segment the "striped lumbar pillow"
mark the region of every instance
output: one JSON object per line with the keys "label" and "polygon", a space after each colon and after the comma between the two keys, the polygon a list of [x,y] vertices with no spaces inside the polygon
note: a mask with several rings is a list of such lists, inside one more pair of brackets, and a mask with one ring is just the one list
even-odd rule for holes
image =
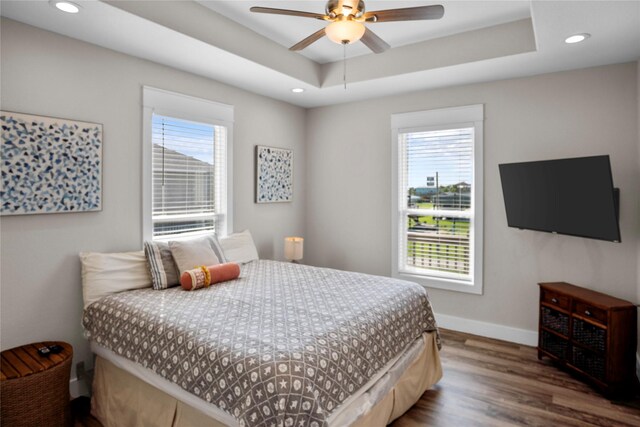
{"label": "striped lumbar pillow", "polygon": [[[167,289],[167,288],[180,285],[180,274],[173,257],[168,242],[160,241],[144,241],[144,251],[147,261],[148,268],[152,279],[153,289],[158,290]],[[226,263],[228,262],[221,245],[215,233],[211,233],[203,237],[211,247],[218,259],[220,263]]]}
{"label": "striped lumbar pillow", "polygon": [[152,281],[153,289],[159,290],[168,288],[174,286],[180,285],[178,270],[175,265],[168,243],[159,241],[152,242],[144,241],[144,251],[148,267]]}
{"label": "striped lumbar pillow", "polygon": [[222,247],[219,241],[216,233],[211,233],[213,234],[208,235],[209,240],[213,250],[221,264],[227,263],[228,261],[225,255]]}

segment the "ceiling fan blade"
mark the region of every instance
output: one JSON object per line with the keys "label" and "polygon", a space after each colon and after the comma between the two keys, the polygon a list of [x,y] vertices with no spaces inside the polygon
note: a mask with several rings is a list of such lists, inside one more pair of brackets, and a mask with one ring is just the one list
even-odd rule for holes
{"label": "ceiling fan blade", "polygon": [[424,6],[407,8],[376,11],[366,12],[362,18],[367,22],[384,22],[401,21],[422,20],[439,19],[443,17],[444,13],[444,7],[441,5],[431,5],[429,6]]}
{"label": "ceiling fan blade", "polygon": [[289,48],[290,51],[298,51],[302,50],[326,35],[324,27],[316,32]]}
{"label": "ceiling fan blade", "polygon": [[323,20],[328,20],[331,18],[329,16],[321,14],[309,12],[293,10],[262,7],[251,7],[250,10],[251,12],[271,14],[284,15],[312,18]]}
{"label": "ceiling fan blade", "polygon": [[361,40],[367,47],[377,54],[382,53],[391,47],[388,44],[378,36],[370,30],[367,27]]}

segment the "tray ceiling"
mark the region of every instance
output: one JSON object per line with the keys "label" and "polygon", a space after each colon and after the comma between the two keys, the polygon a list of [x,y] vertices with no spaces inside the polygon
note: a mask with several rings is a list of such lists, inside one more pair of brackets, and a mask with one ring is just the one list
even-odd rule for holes
{"label": "tray ceiling", "polygon": [[[298,9],[321,12],[325,3],[314,1],[283,2],[277,1],[115,1],[75,0],[82,8],[80,13],[71,15],[59,12],[46,0],[24,1],[2,0],[1,16],[97,45],[213,79],[257,93],[305,107],[314,107],[427,89],[527,76],[544,73],[638,60],[640,56],[640,1],[534,1],[530,2],[458,1],[430,2],[424,1],[367,1],[368,10],[435,4],[446,6],[443,20],[375,24],[375,32],[392,45],[391,49],[379,55],[371,54],[360,42],[348,47],[347,91],[343,87],[342,47],[325,40],[302,54],[288,51],[288,47],[313,32],[322,22],[302,18],[252,14],[247,9],[253,5]],[[592,34],[587,41],[574,45],[564,44],[566,36],[584,32]],[[291,88],[305,88],[304,94],[293,94]]]}

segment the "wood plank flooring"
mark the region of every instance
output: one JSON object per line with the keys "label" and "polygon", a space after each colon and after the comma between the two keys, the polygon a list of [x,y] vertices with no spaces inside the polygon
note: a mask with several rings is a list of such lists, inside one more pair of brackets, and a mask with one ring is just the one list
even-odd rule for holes
{"label": "wood plank flooring", "polygon": [[[546,359],[538,361],[536,348],[441,329],[444,344],[441,355],[444,372],[442,380],[432,389],[427,391],[409,411],[393,423],[393,427],[431,426],[435,427],[500,426],[640,426],[640,395],[621,401],[609,401],[589,386],[565,372],[558,369]],[[75,417],[75,427],[101,427],[100,423],[88,414],[88,399],[73,401]]]}
{"label": "wood plank flooring", "polygon": [[411,409],[391,425],[395,427],[430,426],[603,426],[640,426],[640,394],[623,401],[610,401],[586,384],[558,368],[547,359],[538,360],[535,348],[442,329],[443,347],[441,353],[444,374],[442,380],[432,389],[427,391]]}

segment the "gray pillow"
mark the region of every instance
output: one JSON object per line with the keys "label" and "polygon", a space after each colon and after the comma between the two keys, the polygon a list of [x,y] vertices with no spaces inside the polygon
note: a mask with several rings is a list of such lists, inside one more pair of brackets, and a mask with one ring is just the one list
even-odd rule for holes
{"label": "gray pillow", "polygon": [[186,271],[202,266],[218,265],[220,262],[213,249],[210,235],[196,239],[180,241],[169,241],[169,247],[174,260],[178,268],[180,274]]}
{"label": "gray pillow", "polygon": [[240,233],[235,233],[221,239],[220,244],[224,252],[226,259],[230,262],[234,262],[242,264],[259,259],[258,253],[249,230],[246,230]]}
{"label": "gray pillow", "polygon": [[153,289],[160,290],[179,285],[180,284],[178,271],[175,264],[168,242],[156,241],[154,242],[144,241],[144,251],[150,276],[151,276]]}

